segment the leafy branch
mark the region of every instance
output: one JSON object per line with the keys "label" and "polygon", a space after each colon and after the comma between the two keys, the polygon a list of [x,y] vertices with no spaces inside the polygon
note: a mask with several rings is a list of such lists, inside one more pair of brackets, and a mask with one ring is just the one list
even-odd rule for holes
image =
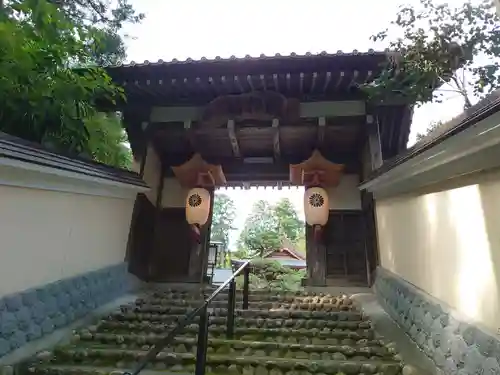
{"label": "leafy branch", "polygon": [[420,0],[420,7],[402,6],[388,29],[382,31],[370,38],[374,41],[389,41],[388,46],[392,52],[380,76],[362,88],[371,99],[382,100],[396,96],[401,96],[418,105],[433,101],[438,102],[442,101],[444,92],[453,92],[462,97],[464,101],[464,108],[470,108],[472,104],[472,97],[482,97],[500,87],[499,71],[500,43],[500,34],[499,21],[493,2],[484,0],[479,3],[467,2],[459,7],[453,8],[446,4],[440,4],[432,0]]}

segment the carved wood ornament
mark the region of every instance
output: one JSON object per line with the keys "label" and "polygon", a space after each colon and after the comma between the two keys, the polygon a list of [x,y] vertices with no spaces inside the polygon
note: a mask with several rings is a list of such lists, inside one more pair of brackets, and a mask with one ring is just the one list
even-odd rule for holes
{"label": "carved wood ornament", "polygon": [[328,159],[324,158],[318,150],[314,150],[310,158],[299,164],[290,164],[290,181],[296,185],[302,185],[306,187],[316,187],[320,186],[325,188],[337,186],[340,181],[341,176],[344,170],[344,165],[330,162]]}
{"label": "carved wood ornament", "polygon": [[293,122],[300,119],[300,103],[298,99],[293,99],[287,98],[279,93],[271,91],[256,91],[248,93],[219,96],[207,105],[202,115],[202,126],[209,127],[217,127],[225,125],[228,120],[242,121],[247,120],[270,120],[277,119],[288,122]]}
{"label": "carved wood ornament", "polygon": [[206,162],[198,152],[189,160],[180,166],[173,166],[171,167],[174,174],[181,185],[186,188],[199,187],[212,188],[225,185],[227,181],[221,166],[212,164]]}

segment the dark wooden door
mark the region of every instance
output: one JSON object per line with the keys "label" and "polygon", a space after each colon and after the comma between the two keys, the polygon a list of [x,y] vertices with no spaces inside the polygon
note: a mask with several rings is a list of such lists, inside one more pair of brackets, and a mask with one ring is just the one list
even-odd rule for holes
{"label": "dark wooden door", "polygon": [[363,211],[339,210],[337,211],[331,211],[325,231],[326,259],[327,266],[326,271],[327,278],[334,278],[354,281],[362,283],[366,283],[366,265],[365,242],[364,217]]}
{"label": "dark wooden door", "polygon": [[129,272],[133,274],[142,280],[149,281],[149,266],[153,252],[154,223],[156,210],[154,206],[144,194],[138,194],[135,204],[131,225],[127,249],[127,254],[128,268]]}
{"label": "dark wooden door", "polygon": [[154,281],[185,281],[188,275],[189,259],[191,248],[191,237],[188,225],[186,221],[184,208],[163,208],[159,214],[155,234],[153,261],[151,266]]}

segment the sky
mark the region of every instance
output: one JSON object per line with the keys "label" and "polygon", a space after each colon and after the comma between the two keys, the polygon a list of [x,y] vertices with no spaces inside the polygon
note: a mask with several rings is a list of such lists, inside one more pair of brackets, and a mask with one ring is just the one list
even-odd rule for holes
{"label": "sky", "polygon": [[[364,52],[370,49],[381,50],[387,46],[369,40],[370,36],[384,29],[394,17],[403,0],[356,0],[352,1],[316,0],[301,1],[297,0],[187,0],[177,1],[155,0],[131,0],[137,11],[145,13],[146,17],[141,24],[126,26],[125,33],[130,36],[126,40],[128,60],[137,62],[175,59],[182,60],[189,58],[198,59],[204,56],[208,58],[252,55],[252,56],[296,53],[300,54],[338,51],[351,52],[355,50]],[[303,218],[303,189],[264,190],[264,188],[247,190],[231,189],[224,192],[233,198],[237,207],[236,227],[241,227],[253,204],[263,198],[273,202],[284,196],[289,196]],[[409,144],[414,144],[416,133],[424,131],[432,121],[446,121],[461,113],[462,101],[457,95],[447,95],[443,103],[425,105],[415,110]],[[463,0],[448,0],[449,5],[460,5]],[[231,235],[233,244],[238,235],[237,231]],[[414,3],[418,0],[409,0],[404,3]]]}

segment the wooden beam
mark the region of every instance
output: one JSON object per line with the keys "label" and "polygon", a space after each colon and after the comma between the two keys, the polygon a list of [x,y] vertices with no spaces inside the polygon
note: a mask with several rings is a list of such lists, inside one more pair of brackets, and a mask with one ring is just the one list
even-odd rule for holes
{"label": "wooden beam", "polygon": [[[245,163],[243,159],[237,160],[233,157],[221,158],[203,158],[208,162],[214,164],[221,165],[223,169],[225,177],[229,181],[289,181],[289,165],[297,163],[306,160],[310,155],[305,156],[298,160],[290,160],[281,155],[281,160],[270,163],[261,163],[253,164]],[[332,153],[323,155],[329,160],[333,162],[345,165],[345,174],[358,173],[359,167],[356,153]],[[180,164],[178,157],[174,158],[163,158],[163,164],[169,177],[174,176],[170,166]]]}
{"label": "wooden beam", "polygon": [[274,156],[276,159],[280,159],[281,155],[280,144],[280,136],[279,123],[279,119],[273,119],[272,124],[272,126],[275,131],[275,133],[273,137],[273,146]]}
{"label": "wooden beam", "polygon": [[[356,100],[345,100],[343,101],[332,101],[304,102],[300,103],[300,115],[302,118],[321,117],[336,117],[362,116],[366,114],[366,106],[364,101]],[[177,107],[155,106],[151,110],[149,122],[156,123],[183,122],[187,120],[196,121],[200,120],[205,107]]]}
{"label": "wooden beam", "polygon": [[242,157],[241,156],[240,149],[236,135],[235,128],[235,124],[234,120],[228,120],[227,125],[228,134],[231,144],[234,156],[238,158]]}

